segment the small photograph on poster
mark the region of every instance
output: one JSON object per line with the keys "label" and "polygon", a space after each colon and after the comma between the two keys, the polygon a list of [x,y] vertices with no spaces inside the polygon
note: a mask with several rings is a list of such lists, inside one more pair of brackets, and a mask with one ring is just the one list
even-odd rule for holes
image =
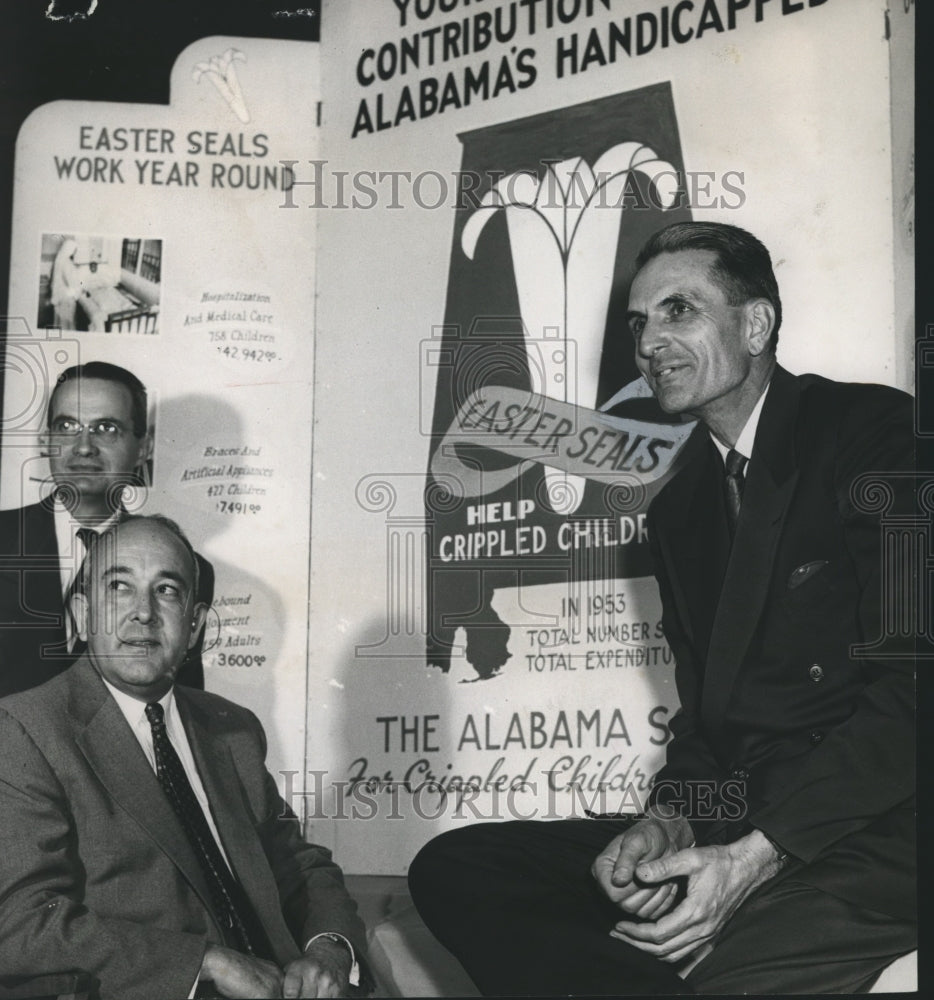
{"label": "small photograph on poster", "polygon": [[67,233],[45,233],[41,240],[38,294],[37,326],[78,332],[87,331],[120,334],[157,334],[161,292],[162,240],[136,237],[120,237]]}

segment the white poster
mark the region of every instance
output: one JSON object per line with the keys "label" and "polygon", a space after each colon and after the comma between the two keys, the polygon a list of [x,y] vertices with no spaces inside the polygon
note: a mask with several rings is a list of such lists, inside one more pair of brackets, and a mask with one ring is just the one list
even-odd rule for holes
{"label": "white poster", "polygon": [[72,365],[104,360],[133,372],[148,389],[155,452],[140,488],[124,492],[123,504],[130,512],[163,513],[178,521],[216,575],[203,655],[206,687],[256,710],[269,735],[269,769],[301,772],[304,760],[309,528],[312,438],[315,288],[315,217],[283,207],[291,175],[285,162],[317,157],[317,44],[214,36],[187,47],[175,60],[169,106],[60,101],[40,107],[24,122],[17,143],[10,297],[4,415],[1,507],[20,507],[48,496],[53,485],[37,438],[45,425],[49,391],[61,371]]}

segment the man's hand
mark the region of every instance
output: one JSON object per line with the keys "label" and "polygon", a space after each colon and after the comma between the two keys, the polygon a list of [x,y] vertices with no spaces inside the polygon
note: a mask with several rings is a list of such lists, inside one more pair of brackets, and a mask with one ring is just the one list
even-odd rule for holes
{"label": "man's hand", "polygon": [[282,972],[274,963],[224,947],[209,944],[203,959],[199,979],[212,980],[217,990],[225,997],[262,1000],[282,997]]}
{"label": "man's hand", "polygon": [[310,943],[302,957],[290,963],[286,968],[282,995],[287,998],[343,997],[347,995],[351,968],[351,957],[346,947],[334,941],[322,937]]}
{"label": "man's hand", "polygon": [[646,919],[657,918],[669,909],[675,897],[677,886],[673,881],[657,887],[640,885],[636,878],[636,870],[640,864],[669,856],[693,842],[693,836],[688,822],[680,816],[669,820],[650,818],[641,820],[612,840],[594,862],[591,871],[604,894],[624,912]]}
{"label": "man's hand", "polygon": [[747,836],[725,847],[690,848],[639,864],[636,875],[643,883],[664,883],[679,876],[688,876],[687,894],[675,911],[653,922],[640,924],[629,921],[618,922],[611,935],[668,962],[678,962],[712,939],[754,888],[779,872],[776,850],[757,829]]}

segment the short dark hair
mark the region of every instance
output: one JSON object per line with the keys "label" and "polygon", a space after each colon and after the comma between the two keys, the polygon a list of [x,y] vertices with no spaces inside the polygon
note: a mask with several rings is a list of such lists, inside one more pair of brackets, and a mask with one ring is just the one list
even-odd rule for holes
{"label": "short dark hair", "polygon": [[131,395],[131,413],[133,434],[138,438],[143,437],[148,429],[148,401],[146,387],[135,375],[122,367],[101,361],[92,361],[65,369],[59,376],[50,396],[47,412],[47,426],[51,427],[54,397],[59,387],[69,382],[84,379],[97,379],[116,383],[125,387]]}
{"label": "short dark hair", "polygon": [[[152,522],[162,527],[179,540],[189,555],[192,565],[192,598],[197,604],[200,571],[198,558],[192,545],[178,523],[164,515],[158,514],[149,515],[127,515],[98,534],[93,543],[93,550],[96,551],[104,538],[113,536],[121,528],[130,523],[137,522]],[[89,553],[89,557],[84,562],[78,590],[86,594],[89,588],[92,558],[93,553]]]}
{"label": "short dark hair", "polygon": [[692,250],[707,250],[717,255],[712,270],[712,277],[723,290],[730,305],[740,305],[752,299],[761,298],[770,302],[775,312],[775,321],[769,343],[770,350],[775,351],[782,319],[782,309],[779,291],[768,250],[754,235],[738,227],[723,223],[687,221],[675,223],[656,232],[643,247],[636,260],[636,271],[661,254]]}

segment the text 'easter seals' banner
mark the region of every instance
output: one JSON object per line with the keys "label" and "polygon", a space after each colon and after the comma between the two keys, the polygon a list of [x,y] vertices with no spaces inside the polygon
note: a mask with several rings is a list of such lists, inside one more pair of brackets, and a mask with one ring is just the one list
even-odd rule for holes
{"label": "text 'easter seals' banner", "polygon": [[565,608],[586,605],[589,591],[602,592],[606,582],[650,574],[645,521],[648,503],[671,473],[692,426],[662,413],[639,375],[625,317],[635,255],[650,235],[667,224],[691,218],[679,180],[684,175],[677,124],[669,85],[660,84],[464,134],[461,189],[476,191],[475,200],[457,207],[444,324],[424,346],[424,367],[437,373],[426,503],[430,539],[428,663],[448,672],[457,629],[465,629],[466,656],[480,679],[503,671],[510,630],[532,620],[503,621],[494,608],[493,592],[509,588],[521,594],[516,604],[537,618],[521,595],[540,585],[566,584],[570,589]]}

